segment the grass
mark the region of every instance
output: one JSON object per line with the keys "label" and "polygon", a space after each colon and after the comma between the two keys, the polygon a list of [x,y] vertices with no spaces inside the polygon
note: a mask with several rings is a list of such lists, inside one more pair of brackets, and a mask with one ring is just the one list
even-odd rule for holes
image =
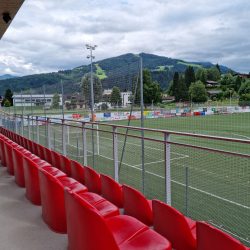
{"label": "grass", "polygon": [[181,64],[194,67],[198,67],[199,68],[203,66],[196,64],[186,63],[178,61],[178,64]]}
{"label": "grass", "polygon": [[[249,229],[250,221],[250,197],[249,193],[250,187],[250,159],[247,158],[192,148],[186,146],[170,145],[171,180],[171,204],[185,215],[187,210],[186,204],[187,200],[186,191],[186,167],[188,167],[188,201],[189,217],[195,220],[216,220],[212,223],[221,229],[229,231],[238,237],[244,245],[250,246],[244,239],[249,239],[250,233]],[[239,113],[237,114],[183,117],[160,119],[144,119],[144,127],[158,129],[208,135],[219,137],[229,137],[250,140],[250,113]],[[144,139],[145,149],[145,194],[148,199],[155,198],[164,201],[165,193],[165,180],[164,143]],[[127,184],[143,192],[141,151],[141,140],[128,136],[120,171],[119,180],[120,184]],[[171,142],[175,142],[192,145],[245,154],[249,155],[250,149],[249,144],[197,138],[178,135],[170,135]],[[95,170],[113,177],[113,137],[111,133],[99,132],[99,155],[95,155]],[[67,157],[78,160],[83,165],[83,158],[81,128],[74,128],[66,129]],[[51,130],[51,144],[57,152],[62,153],[62,137],[60,125],[52,125]],[[91,130],[87,131],[88,166],[93,167]],[[121,159],[125,137],[118,134],[118,159]],[[163,140],[163,133],[145,132],[145,137]],[[41,144],[46,146],[46,135],[44,126],[40,126],[40,136]],[[132,120],[130,126],[140,127],[141,120]],[[109,123],[120,125],[127,125],[127,121],[113,121]],[[99,125],[99,129],[111,131],[112,127]],[[129,135],[140,135],[139,131],[129,131]],[[95,140],[95,154],[97,151],[97,135],[95,131]],[[118,133],[126,133],[125,129],[119,128]],[[77,155],[77,137],[79,148]],[[34,133],[35,141],[37,135]]]}
{"label": "grass", "polygon": [[107,78],[106,74],[105,76],[105,71],[101,69],[101,67],[97,64],[93,64],[95,65],[97,69],[96,72],[99,78],[102,79]]}

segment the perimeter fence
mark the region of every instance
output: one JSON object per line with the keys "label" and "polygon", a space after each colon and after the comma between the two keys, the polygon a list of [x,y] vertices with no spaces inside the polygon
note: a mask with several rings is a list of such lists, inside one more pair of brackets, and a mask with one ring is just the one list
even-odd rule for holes
{"label": "perimeter fence", "polygon": [[[250,227],[250,140],[223,136],[215,136],[165,130],[146,128],[116,124],[80,121],[69,119],[52,118],[11,115],[0,113],[2,126],[44,146],[92,168],[111,177],[120,183],[129,185],[140,191],[149,199],[158,199],[165,202],[177,209],[186,216],[194,220],[206,221],[230,234],[242,242],[245,246],[250,246]],[[144,137],[140,136],[143,129]],[[92,138],[92,130],[94,135]]]}

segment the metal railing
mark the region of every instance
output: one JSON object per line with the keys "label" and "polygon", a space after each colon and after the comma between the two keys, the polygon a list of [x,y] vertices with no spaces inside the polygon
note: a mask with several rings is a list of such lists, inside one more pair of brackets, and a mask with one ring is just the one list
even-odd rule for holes
{"label": "metal railing", "polygon": [[[15,115],[0,114],[1,125],[10,130],[37,142],[48,148],[95,169],[97,172],[107,174],[121,184],[128,184],[143,193],[149,199],[159,199],[174,207],[187,216],[195,220],[200,220],[204,221],[213,220],[212,224],[232,235],[250,247],[249,237],[250,213],[250,140],[239,139],[163,130],[127,126],[114,124],[85,122],[81,121],[62,119],[53,119],[46,117],[35,117]],[[94,131],[94,139],[92,139],[92,131]],[[144,144],[144,150],[142,150],[142,140]],[[143,129],[144,137],[140,136]],[[124,143],[126,137],[126,145]]]}

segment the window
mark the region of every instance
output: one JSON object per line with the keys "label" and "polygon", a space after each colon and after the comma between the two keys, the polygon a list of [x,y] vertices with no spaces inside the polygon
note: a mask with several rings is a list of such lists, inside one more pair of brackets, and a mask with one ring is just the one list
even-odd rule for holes
{"label": "window", "polygon": [[76,99],[76,96],[72,96],[72,99]]}
{"label": "window", "polygon": [[30,99],[25,99],[25,102],[30,102]]}
{"label": "window", "polygon": [[71,99],[71,96],[67,96],[67,99]]}
{"label": "window", "polygon": [[83,105],[80,105],[80,108],[83,108]]}
{"label": "window", "polygon": [[40,99],[36,99],[36,102],[40,102]]}
{"label": "window", "polygon": [[48,102],[51,102],[51,99],[47,99]]}

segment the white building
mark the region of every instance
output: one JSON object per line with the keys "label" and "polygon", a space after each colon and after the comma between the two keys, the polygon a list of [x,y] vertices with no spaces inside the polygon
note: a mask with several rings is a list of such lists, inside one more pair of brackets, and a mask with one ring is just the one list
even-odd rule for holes
{"label": "white building", "polygon": [[122,106],[127,106],[131,104],[130,100],[129,102],[129,96],[133,93],[130,91],[126,92],[121,92],[122,100]]}
{"label": "white building", "polygon": [[[47,106],[51,106],[52,105],[52,101],[54,94],[45,94],[45,96],[42,94],[35,94],[33,95],[27,94],[19,95],[21,94],[17,94],[13,95],[13,104],[16,106],[43,106],[45,101],[45,105]],[[59,93],[60,99],[59,105],[62,105],[62,95],[60,94]],[[32,99],[31,97],[32,96]]]}

